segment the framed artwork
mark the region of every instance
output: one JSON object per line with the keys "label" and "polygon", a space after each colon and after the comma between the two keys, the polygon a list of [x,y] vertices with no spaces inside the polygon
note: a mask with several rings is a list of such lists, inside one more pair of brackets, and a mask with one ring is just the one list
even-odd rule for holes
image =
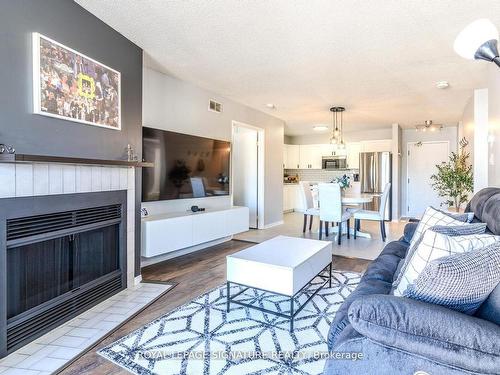
{"label": "framed artwork", "polygon": [[33,65],[34,113],[66,120],[117,130],[121,130],[121,77],[119,72],[76,51],[38,33],[33,33]]}

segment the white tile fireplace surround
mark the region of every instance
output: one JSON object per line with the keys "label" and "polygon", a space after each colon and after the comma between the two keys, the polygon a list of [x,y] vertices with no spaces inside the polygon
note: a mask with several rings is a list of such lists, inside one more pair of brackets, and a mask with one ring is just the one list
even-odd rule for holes
{"label": "white tile fireplace surround", "polygon": [[135,167],[122,167],[94,166],[75,164],[43,163],[0,163],[0,199],[5,198],[78,193],[111,191],[118,190],[127,190],[127,287],[134,287],[135,231]]}

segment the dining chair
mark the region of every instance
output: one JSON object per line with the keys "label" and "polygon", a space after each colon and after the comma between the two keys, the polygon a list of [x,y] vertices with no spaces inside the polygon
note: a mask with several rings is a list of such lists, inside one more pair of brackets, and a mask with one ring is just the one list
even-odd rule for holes
{"label": "dining chair", "polygon": [[391,183],[387,183],[384,188],[383,193],[381,199],[380,206],[378,211],[366,210],[360,210],[353,213],[353,215],[355,222],[354,229],[355,227],[354,236],[356,240],[356,233],[360,225],[360,220],[364,220],[379,221],[380,223],[381,236],[384,243],[386,239],[385,216],[385,212],[387,207],[387,203],[389,195],[391,188]]}
{"label": "dining chair", "polygon": [[330,221],[338,226],[338,244],[341,245],[342,229],[342,223],[347,221],[347,238],[350,238],[350,229],[349,231],[351,213],[343,209],[342,202],[342,198],[340,185],[336,183],[322,183],[318,185],[319,195],[320,226],[319,237],[320,241],[322,238],[323,223],[326,236],[328,236],[329,226]]}
{"label": "dining chair", "polygon": [[304,205],[304,216],[303,229],[303,233],[305,233],[307,225],[307,219],[309,216],[309,231],[311,231],[314,217],[319,215],[319,209],[314,207],[314,201],[313,196],[311,190],[310,184],[306,182],[300,182],[301,192]]}
{"label": "dining chair", "polygon": [[205,185],[203,179],[204,178],[196,177],[191,177],[190,180],[193,193],[193,198],[198,198],[207,196],[206,191]]}

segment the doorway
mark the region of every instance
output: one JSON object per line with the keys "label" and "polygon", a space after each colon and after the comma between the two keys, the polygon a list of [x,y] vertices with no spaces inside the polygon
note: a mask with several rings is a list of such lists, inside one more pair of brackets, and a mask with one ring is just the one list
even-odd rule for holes
{"label": "doorway", "polygon": [[233,121],[232,128],[232,161],[231,165],[232,173],[232,193],[233,205],[248,207],[250,216],[249,228],[256,229],[263,227],[264,223],[264,130],[253,126]]}
{"label": "doorway", "polygon": [[411,217],[420,217],[428,206],[439,207],[443,200],[432,187],[431,182],[431,176],[437,172],[435,165],[448,161],[449,153],[449,141],[437,141],[435,142],[411,142],[407,144],[408,149],[407,170],[407,215]]}

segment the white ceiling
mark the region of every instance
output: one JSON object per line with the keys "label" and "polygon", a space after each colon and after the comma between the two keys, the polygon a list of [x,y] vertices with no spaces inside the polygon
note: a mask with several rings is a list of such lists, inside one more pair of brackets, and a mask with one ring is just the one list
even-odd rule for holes
{"label": "white ceiling", "polygon": [[[311,133],[313,124],[332,122],[329,107],[333,105],[346,105],[345,131],[387,127],[396,122],[408,127],[430,118],[436,123],[454,124],[460,121],[464,107],[474,88],[481,87],[488,62],[469,62],[455,54],[452,47],[455,36],[466,24],[478,18],[487,17],[500,27],[500,1],[495,0],[207,0],[75,0],[79,4],[144,49],[147,55],[146,64],[152,67],[278,117],[286,121],[286,134],[294,135]],[[440,91],[433,86],[438,80],[448,80],[451,87]],[[265,103],[274,103],[278,110],[268,110]]]}

